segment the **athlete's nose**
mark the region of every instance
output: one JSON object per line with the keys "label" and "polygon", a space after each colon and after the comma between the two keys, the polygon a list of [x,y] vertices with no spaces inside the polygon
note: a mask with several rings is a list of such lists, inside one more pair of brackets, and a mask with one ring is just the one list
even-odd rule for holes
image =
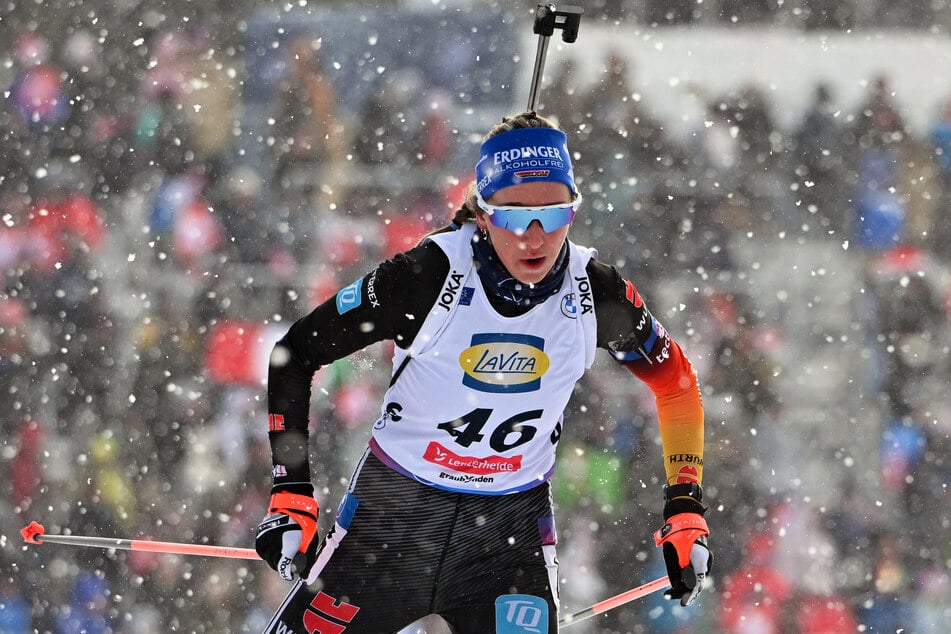
{"label": "athlete's nose", "polygon": [[546,234],[539,220],[533,220],[521,237],[526,247],[531,248],[538,248],[543,244]]}

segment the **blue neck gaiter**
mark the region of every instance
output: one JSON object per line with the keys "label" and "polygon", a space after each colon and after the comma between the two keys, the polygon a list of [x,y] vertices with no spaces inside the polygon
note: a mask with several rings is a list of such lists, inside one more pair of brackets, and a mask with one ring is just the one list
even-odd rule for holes
{"label": "blue neck gaiter", "polygon": [[553,267],[543,280],[536,284],[527,284],[519,281],[511,275],[499,259],[488,239],[476,231],[471,243],[477,271],[485,286],[498,297],[525,307],[530,307],[540,304],[558,292],[568,267],[568,243],[564,243]]}

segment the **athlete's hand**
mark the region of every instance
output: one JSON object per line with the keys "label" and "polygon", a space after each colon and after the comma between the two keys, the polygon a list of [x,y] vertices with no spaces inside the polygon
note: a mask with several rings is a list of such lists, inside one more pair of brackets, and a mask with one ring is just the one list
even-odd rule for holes
{"label": "athlete's hand", "polygon": [[318,542],[317,538],[318,504],[313,496],[313,486],[309,484],[293,484],[273,487],[268,513],[258,527],[255,540],[255,548],[260,557],[265,561],[286,580],[298,578],[307,579],[315,560]]}
{"label": "athlete's hand", "polygon": [[707,510],[702,503],[702,490],[698,484],[677,484],[665,488],[664,526],[654,534],[655,544],[662,547],[671,588],[664,592],[666,598],[679,601],[683,607],[693,602],[703,589],[704,581],[712,566],[713,556],[707,545],[708,528],[702,514]]}

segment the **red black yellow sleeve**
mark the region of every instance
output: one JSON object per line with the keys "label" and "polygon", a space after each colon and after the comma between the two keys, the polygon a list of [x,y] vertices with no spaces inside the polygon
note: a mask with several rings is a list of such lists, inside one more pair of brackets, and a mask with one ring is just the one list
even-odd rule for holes
{"label": "red black yellow sleeve", "polygon": [[692,366],[676,342],[666,336],[663,344],[666,354],[650,363],[641,360],[629,361],[622,363],[628,370],[643,381],[652,391],[656,399],[658,420],[662,443],[665,470],[668,484],[702,483],[704,443],[704,413],[697,378]]}
{"label": "red black yellow sleeve", "polygon": [[594,293],[598,320],[598,345],[608,350],[616,360],[647,385],[655,397],[663,450],[664,467],[668,484],[702,482],[704,442],[704,413],[697,375],[681,347],[649,311],[633,283],[623,278],[615,268],[595,261],[588,269]]}

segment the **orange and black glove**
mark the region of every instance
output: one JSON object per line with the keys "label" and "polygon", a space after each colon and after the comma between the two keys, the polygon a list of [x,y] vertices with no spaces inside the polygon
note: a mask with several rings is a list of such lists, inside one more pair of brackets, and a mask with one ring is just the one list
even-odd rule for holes
{"label": "orange and black glove", "polygon": [[662,548],[671,588],[664,592],[666,598],[680,601],[682,606],[687,606],[695,600],[702,590],[704,581],[712,566],[713,556],[707,545],[708,527],[703,515],[707,509],[702,503],[702,489],[697,483],[669,485],[664,488],[664,526],[654,534],[655,544]]}
{"label": "orange and black glove", "polygon": [[318,543],[317,530],[319,506],[313,495],[313,486],[307,482],[273,487],[267,515],[258,526],[255,541],[255,548],[260,557],[265,561],[286,580],[307,579],[315,562]]}

